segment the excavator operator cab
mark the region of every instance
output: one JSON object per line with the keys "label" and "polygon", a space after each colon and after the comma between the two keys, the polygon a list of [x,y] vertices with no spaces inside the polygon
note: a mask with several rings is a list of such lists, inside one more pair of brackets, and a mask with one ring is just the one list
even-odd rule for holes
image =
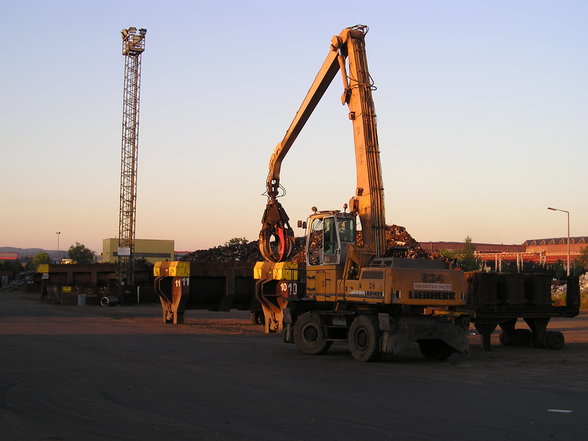
{"label": "excavator operator cab", "polygon": [[349,245],[355,244],[356,234],[356,218],[355,214],[347,213],[342,213],[338,211],[328,211],[315,213],[309,217],[307,222],[306,243],[306,260],[308,265],[331,265],[345,262]]}

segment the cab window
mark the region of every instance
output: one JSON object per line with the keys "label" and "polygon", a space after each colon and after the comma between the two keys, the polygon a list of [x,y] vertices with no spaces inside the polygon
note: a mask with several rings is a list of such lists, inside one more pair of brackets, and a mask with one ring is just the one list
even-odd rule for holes
{"label": "cab window", "polygon": [[308,263],[312,265],[317,265],[321,263],[322,250],[323,246],[323,219],[314,219],[311,224],[308,239]]}
{"label": "cab window", "polygon": [[335,220],[332,216],[324,219],[324,254],[335,254],[338,249],[339,249],[335,224]]}
{"label": "cab window", "polygon": [[338,219],[338,223],[339,237],[341,242],[355,243],[355,233],[356,235],[355,226],[355,219],[343,218],[345,219]]}

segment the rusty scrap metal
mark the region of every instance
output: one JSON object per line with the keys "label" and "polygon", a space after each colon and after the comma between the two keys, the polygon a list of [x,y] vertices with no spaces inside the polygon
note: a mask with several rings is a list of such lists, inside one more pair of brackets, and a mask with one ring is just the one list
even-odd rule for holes
{"label": "rusty scrap metal", "polygon": [[[198,262],[219,262],[223,263],[244,262],[255,262],[264,260],[259,250],[258,241],[252,241],[252,242],[218,246],[205,250],[197,250],[183,257],[181,261]],[[430,258],[430,256],[410,234],[406,230],[403,226],[391,225],[386,227],[386,235],[387,251],[392,252],[400,247],[406,250],[407,257],[412,258]],[[292,257],[290,260],[296,262],[305,262],[305,237],[299,237],[294,240],[292,247]],[[362,246],[362,234],[360,230],[357,234],[357,241],[358,245]]]}

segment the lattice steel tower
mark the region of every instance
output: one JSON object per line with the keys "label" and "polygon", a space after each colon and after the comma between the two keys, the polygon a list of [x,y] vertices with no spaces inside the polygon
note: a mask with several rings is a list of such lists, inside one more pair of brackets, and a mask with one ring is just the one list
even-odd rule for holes
{"label": "lattice steel tower", "polygon": [[119,224],[118,273],[119,286],[134,285],[134,251],[136,216],[137,176],[138,150],[141,60],[145,47],[145,37],[147,29],[131,27],[121,31],[122,39],[122,53],[125,57],[122,135],[120,195]]}

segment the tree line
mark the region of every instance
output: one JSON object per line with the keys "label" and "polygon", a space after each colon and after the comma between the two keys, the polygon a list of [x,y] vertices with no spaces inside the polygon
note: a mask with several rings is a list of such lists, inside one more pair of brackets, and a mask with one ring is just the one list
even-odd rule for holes
{"label": "tree line", "polygon": [[[472,237],[466,236],[463,248],[459,250],[440,250],[438,254],[454,266],[466,271],[474,271],[482,269],[482,262],[475,255],[475,246],[472,241]],[[43,251],[36,254],[29,259],[12,261],[6,261],[0,262],[0,269],[18,272],[23,270],[35,271],[39,264],[61,263],[55,259],[51,259],[48,253]],[[97,258],[96,253],[77,241],[75,245],[71,245],[67,252],[67,257],[71,263],[86,264],[95,263]],[[553,277],[559,279],[564,279],[566,275],[565,263],[559,259],[552,267],[548,268],[542,267],[538,264],[526,263],[523,272],[549,272],[553,273]],[[582,249],[579,257],[575,259],[572,273],[578,276],[584,273],[588,267],[588,245]],[[513,272],[517,271],[516,265],[512,266],[507,263],[503,263],[503,272]],[[225,244],[248,243],[244,238],[235,238]]]}
{"label": "tree line", "polygon": [[[44,251],[37,253],[30,258],[24,259],[19,259],[12,261],[6,261],[0,262],[0,269],[16,272],[26,270],[34,272],[39,264],[45,264],[60,263],[58,256],[56,259],[52,259],[48,253]],[[78,242],[75,244],[70,246],[67,252],[67,258],[71,263],[88,264],[96,262],[97,256],[95,252]]]}

